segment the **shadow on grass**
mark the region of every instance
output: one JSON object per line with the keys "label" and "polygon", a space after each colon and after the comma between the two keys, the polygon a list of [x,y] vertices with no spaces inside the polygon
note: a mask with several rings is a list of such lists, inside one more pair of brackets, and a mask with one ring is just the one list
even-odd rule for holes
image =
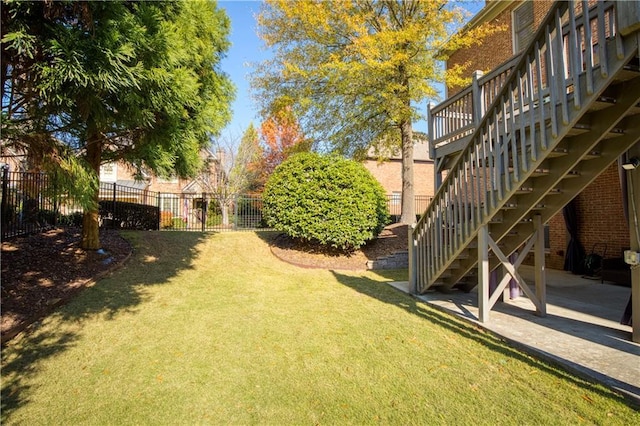
{"label": "shadow on grass", "polygon": [[[360,293],[386,303],[403,309],[410,313],[470,340],[474,341],[503,356],[520,361],[534,368],[538,369],[586,390],[599,394],[610,399],[613,394],[600,386],[574,376],[565,371],[559,367],[555,367],[545,362],[529,356],[506,343],[498,337],[472,324],[467,324],[451,315],[426,306],[424,302],[420,302],[409,295],[404,294],[386,284],[363,277],[357,277],[341,274],[333,270],[332,272],[338,282]],[[616,394],[616,398],[621,402],[637,409],[632,401]]]}
{"label": "shadow on grass", "polygon": [[[126,232],[122,235],[131,242],[134,252],[125,266],[108,277],[101,279],[92,287],[88,288],[67,304],[52,314],[70,322],[96,315],[102,315],[107,319],[112,319],[118,312],[134,310],[144,299],[144,286],[162,285],[182,271],[193,268],[193,261],[199,254],[199,245],[209,234],[189,232]],[[51,327],[40,327],[41,323],[37,322],[31,326],[21,338],[2,348],[2,385],[1,398],[2,422],[4,423],[13,411],[28,402],[25,395],[29,388],[28,379],[38,372],[40,362],[63,352],[74,345],[79,336],[75,332],[56,330]]]}

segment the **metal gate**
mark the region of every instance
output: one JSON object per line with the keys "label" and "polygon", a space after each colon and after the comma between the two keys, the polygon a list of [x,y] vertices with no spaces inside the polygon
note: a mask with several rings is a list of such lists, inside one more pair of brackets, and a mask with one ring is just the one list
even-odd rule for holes
{"label": "metal gate", "polygon": [[160,230],[200,231],[229,231],[267,229],[262,216],[262,198],[258,196],[239,195],[225,196],[207,193],[160,193],[158,203],[160,210]]}

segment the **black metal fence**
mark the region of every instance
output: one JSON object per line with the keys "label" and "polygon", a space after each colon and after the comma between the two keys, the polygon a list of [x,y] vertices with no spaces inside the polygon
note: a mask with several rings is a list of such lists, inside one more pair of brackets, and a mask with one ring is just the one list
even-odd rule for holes
{"label": "black metal fence", "polygon": [[54,186],[50,184],[48,177],[44,174],[38,173],[12,172],[6,168],[2,168],[2,195],[0,211],[1,215],[2,240],[13,236],[36,232],[58,225],[59,217],[55,212],[59,211],[61,199]]}
{"label": "black metal fence", "polygon": [[[111,183],[100,182],[99,195],[99,219],[101,228],[158,230],[215,231],[266,229],[262,216],[262,199],[258,196],[236,195],[224,197],[216,194],[206,193],[165,193]],[[1,240],[16,236],[39,232],[58,226],[81,226],[83,211],[82,207],[68,200],[64,193],[57,190],[45,173],[21,172],[12,172],[5,168],[2,173]]]}
{"label": "black metal fence", "polygon": [[[395,193],[391,195],[387,195],[387,203],[392,222],[393,223],[399,222],[401,214],[401,193]],[[427,208],[429,204],[433,198],[432,196],[423,196],[419,195],[415,197],[415,211],[418,220],[422,214]]]}
{"label": "black metal fence", "polygon": [[251,230],[267,228],[262,216],[262,200],[260,196],[238,195],[223,196],[218,194],[204,193],[159,193],[158,205],[160,210],[160,217],[159,226],[161,230],[215,231]]}
{"label": "black metal fence", "polygon": [[[205,231],[227,231],[267,229],[262,213],[262,200],[260,196],[240,195],[225,196],[209,193],[169,193],[150,191],[142,187],[138,188],[109,183],[101,182],[99,194],[99,214],[100,226],[104,228],[159,230]],[[15,236],[38,232],[57,226],[81,226],[83,209],[71,201],[51,183],[45,174],[28,172],[12,172],[3,168],[2,177],[1,235],[3,240]],[[401,200],[396,194],[388,196],[387,200],[392,221],[397,222],[400,217]],[[426,208],[432,197],[416,196],[416,211],[419,216]]]}

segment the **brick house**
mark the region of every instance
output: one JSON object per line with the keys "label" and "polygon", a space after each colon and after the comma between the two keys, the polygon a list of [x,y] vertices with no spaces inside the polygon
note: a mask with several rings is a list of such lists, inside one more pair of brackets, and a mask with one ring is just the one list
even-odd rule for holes
{"label": "brick house", "polygon": [[[487,0],[485,6],[469,23],[469,27],[478,26],[488,22],[504,27],[504,31],[499,31],[486,38],[481,45],[458,50],[451,55],[446,67],[455,65],[468,64],[466,77],[470,77],[475,69],[485,73],[499,66],[520,52],[531,40],[533,35],[554,2],[549,0],[529,1],[509,1]],[[620,166],[617,162],[613,164],[575,198],[580,227],[578,237],[587,254],[594,250],[601,253],[606,244],[606,257],[620,257],[624,249],[629,247],[629,228],[624,213],[619,175]],[[556,269],[563,269],[569,236],[562,213],[548,221],[546,260],[546,266]],[[461,91],[461,87],[447,87],[447,98]]]}
{"label": "brick house", "polygon": [[217,156],[208,149],[204,149],[199,153],[205,165],[206,172],[195,178],[187,179],[182,179],[175,177],[164,178],[156,176],[152,173],[138,172],[131,166],[123,162],[115,162],[103,164],[100,169],[100,182],[113,183],[134,188],[138,188],[156,192],[169,192],[173,193],[196,192],[212,192],[212,188],[215,188],[219,175],[220,163]]}
{"label": "brick house", "polygon": [[[221,164],[220,157],[206,148],[199,153],[205,165],[204,171],[193,179],[183,179],[175,177],[163,178],[150,173],[138,172],[131,166],[123,162],[106,163],[102,165],[100,170],[101,198],[111,199],[111,193],[108,188],[108,184],[114,184],[133,189],[129,194],[125,191],[119,192],[117,198],[122,201],[140,202],[142,196],[149,203],[155,204],[159,202],[160,212],[170,212],[171,218],[182,218],[187,222],[197,222],[203,203],[202,193],[210,194],[216,190],[221,171]],[[149,200],[147,193],[156,193],[159,199]]]}
{"label": "brick house", "polygon": [[[381,184],[389,198],[390,213],[394,216],[399,216],[400,212],[402,188],[402,160],[399,152],[385,153],[376,153],[374,149],[370,149],[366,158],[363,162],[364,166],[375,178]],[[420,214],[427,206],[434,194],[434,164],[429,155],[429,147],[426,135],[414,131],[414,185],[416,201],[416,213]]]}

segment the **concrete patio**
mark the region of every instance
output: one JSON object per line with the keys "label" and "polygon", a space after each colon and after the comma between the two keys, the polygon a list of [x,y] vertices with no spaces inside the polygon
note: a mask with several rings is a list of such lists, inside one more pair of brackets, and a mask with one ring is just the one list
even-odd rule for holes
{"label": "concrete patio", "polygon": [[[577,276],[568,272],[547,269],[547,317],[536,316],[533,303],[523,295],[507,302],[497,302],[490,314],[490,320],[483,324],[478,322],[477,291],[466,293],[457,291],[447,294],[434,291],[416,297],[434,307],[450,312],[476,324],[502,337],[519,348],[536,356],[561,365],[573,373],[604,384],[640,404],[640,345],[631,341],[631,327],[619,323],[630,296],[631,289]],[[533,267],[521,266],[519,271],[527,283],[533,283]],[[390,283],[401,291],[408,292],[408,282]]]}

